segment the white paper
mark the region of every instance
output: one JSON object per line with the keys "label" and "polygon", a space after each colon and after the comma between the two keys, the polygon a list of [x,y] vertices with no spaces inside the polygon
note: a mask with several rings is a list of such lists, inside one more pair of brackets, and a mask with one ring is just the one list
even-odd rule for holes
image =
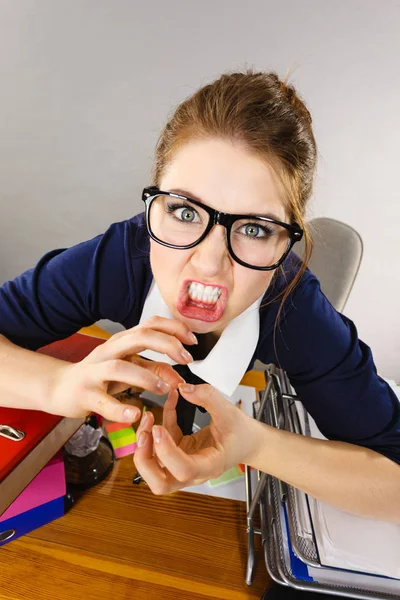
{"label": "white paper", "polygon": [[[311,516],[314,526],[317,545],[321,563],[326,566],[370,573],[400,579],[400,525],[393,524],[369,519],[350,514],[328,505],[309,496]],[[311,436],[326,439],[319,431],[313,419],[309,416]]]}
{"label": "white paper", "polygon": [[[310,577],[316,582],[323,584],[339,585],[343,586],[354,587],[368,591],[393,594],[400,593],[400,580],[372,575],[334,568],[318,567],[314,567],[307,565],[307,570]],[[280,513],[280,520],[284,551],[284,559],[286,567],[290,572],[292,571],[291,560],[288,548],[289,541],[287,537],[286,521],[283,509],[281,504]]]}
{"label": "white paper", "polygon": [[317,500],[311,498],[310,507],[321,564],[328,566],[386,576],[400,579],[400,525],[376,521],[349,514]]}

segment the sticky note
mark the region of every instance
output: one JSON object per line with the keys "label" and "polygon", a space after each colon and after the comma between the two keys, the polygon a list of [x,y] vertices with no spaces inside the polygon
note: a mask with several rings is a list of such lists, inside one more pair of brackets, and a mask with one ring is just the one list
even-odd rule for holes
{"label": "sticky note", "polygon": [[209,480],[208,484],[212,487],[228,483],[237,479],[245,477],[239,466],[234,466],[226,471],[220,476],[217,478]]}
{"label": "sticky note", "polygon": [[129,426],[125,423],[112,423],[105,426],[108,438],[113,448],[114,452],[116,458],[120,458],[134,453],[137,447],[136,438],[136,434],[132,426]]}

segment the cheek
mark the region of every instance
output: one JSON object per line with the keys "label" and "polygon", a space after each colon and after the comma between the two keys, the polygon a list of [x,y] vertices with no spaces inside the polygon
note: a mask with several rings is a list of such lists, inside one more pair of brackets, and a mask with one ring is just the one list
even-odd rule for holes
{"label": "cheek", "polygon": [[152,240],[151,239],[150,248],[150,261],[153,274],[158,286],[161,287],[166,282],[174,282],[176,283],[187,261],[186,252],[165,247]]}
{"label": "cheek", "polygon": [[247,269],[240,272],[235,279],[235,294],[238,301],[242,306],[242,310],[244,310],[259,298],[267,289],[272,279],[274,271],[260,272],[255,271],[251,272]]}
{"label": "cheek", "polygon": [[153,273],[157,272],[162,263],[162,257],[164,252],[164,248],[159,244],[151,240],[150,243],[150,260],[151,266]]}

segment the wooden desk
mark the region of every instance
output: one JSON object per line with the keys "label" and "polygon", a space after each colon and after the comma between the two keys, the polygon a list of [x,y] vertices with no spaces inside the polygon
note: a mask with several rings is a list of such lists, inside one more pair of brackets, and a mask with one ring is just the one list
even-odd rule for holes
{"label": "wooden desk", "polygon": [[260,598],[270,581],[266,572],[259,539],[254,585],[249,588],[244,583],[246,557],[245,504],[240,502],[180,492],[169,496],[154,496],[146,486],[132,484],[134,469],[131,456],[117,462],[109,478],[93,489],[86,491],[66,516],[0,548],[0,600],[101,600],[108,598],[115,600],[146,600],[165,599],[176,600],[225,599],[232,600]]}

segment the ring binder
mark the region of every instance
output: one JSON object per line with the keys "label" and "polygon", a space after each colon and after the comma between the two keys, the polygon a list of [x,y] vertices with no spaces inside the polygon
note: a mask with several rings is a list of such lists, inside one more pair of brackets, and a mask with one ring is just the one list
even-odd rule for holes
{"label": "ring binder", "polygon": [[25,437],[25,432],[23,432],[10,426],[0,424],[0,436],[4,437],[10,440],[18,442],[23,440]]}

